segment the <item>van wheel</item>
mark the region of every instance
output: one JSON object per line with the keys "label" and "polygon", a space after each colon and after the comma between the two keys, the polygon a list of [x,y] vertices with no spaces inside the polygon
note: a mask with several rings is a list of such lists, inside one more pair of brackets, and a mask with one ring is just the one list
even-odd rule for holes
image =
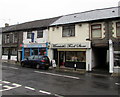
{"label": "van wheel", "polygon": [[24,63],[21,63],[21,67],[24,67]]}
{"label": "van wheel", "polygon": [[40,65],[38,63],[36,66],[36,69],[39,69],[40,67]]}

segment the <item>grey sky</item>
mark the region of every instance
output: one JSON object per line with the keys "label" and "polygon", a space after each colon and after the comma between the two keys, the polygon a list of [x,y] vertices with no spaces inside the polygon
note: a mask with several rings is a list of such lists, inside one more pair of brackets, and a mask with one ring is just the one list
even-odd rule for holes
{"label": "grey sky", "polygon": [[5,23],[9,23],[11,25],[19,23],[21,23],[36,20],[47,18],[49,18],[64,15],[73,13],[86,11],[96,9],[106,8],[110,7],[114,7],[118,6],[118,3],[120,0],[0,0],[0,13],[1,11],[0,18],[0,27],[4,26]]}

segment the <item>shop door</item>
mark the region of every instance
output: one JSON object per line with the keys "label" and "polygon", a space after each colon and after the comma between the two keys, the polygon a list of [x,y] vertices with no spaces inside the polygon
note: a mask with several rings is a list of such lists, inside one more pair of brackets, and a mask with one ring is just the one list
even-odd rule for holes
{"label": "shop door", "polygon": [[65,52],[64,51],[60,51],[59,54],[59,66],[64,66],[65,58]]}
{"label": "shop door", "polygon": [[8,49],[8,60],[12,59],[11,58],[11,49]]}

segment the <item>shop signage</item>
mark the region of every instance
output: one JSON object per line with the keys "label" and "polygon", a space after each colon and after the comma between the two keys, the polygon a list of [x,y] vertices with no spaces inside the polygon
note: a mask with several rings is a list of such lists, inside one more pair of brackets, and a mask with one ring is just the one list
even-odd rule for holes
{"label": "shop signage", "polygon": [[52,48],[90,48],[90,43],[80,43],[76,44],[72,43],[70,44],[52,44]]}
{"label": "shop signage", "polygon": [[27,48],[35,48],[42,47],[46,47],[46,44],[24,44],[24,47]]}

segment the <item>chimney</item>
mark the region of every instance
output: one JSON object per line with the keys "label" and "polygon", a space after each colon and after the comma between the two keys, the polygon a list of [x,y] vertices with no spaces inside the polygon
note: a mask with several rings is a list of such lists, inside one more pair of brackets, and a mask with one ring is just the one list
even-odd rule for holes
{"label": "chimney", "polygon": [[8,27],[10,25],[7,23],[5,23],[5,27]]}

